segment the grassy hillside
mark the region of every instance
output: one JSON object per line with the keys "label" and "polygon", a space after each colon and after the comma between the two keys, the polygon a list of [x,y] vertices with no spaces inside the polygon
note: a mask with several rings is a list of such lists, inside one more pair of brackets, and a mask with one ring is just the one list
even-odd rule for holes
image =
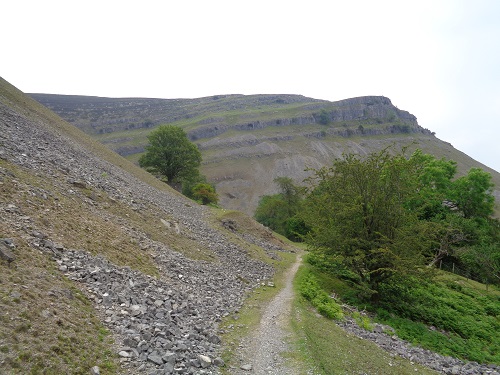
{"label": "grassy hillside", "polygon": [[[64,118],[131,161],[136,163],[147,142],[147,136],[154,127],[164,123],[179,126],[186,130],[192,140],[198,144],[203,156],[202,172],[216,185],[222,205],[227,208],[240,210],[252,215],[260,196],[274,193],[276,189],[272,180],[279,176],[289,176],[299,183],[310,174],[304,170],[329,165],[332,159],[339,157],[344,153],[358,153],[365,154],[389,146],[419,148],[438,157],[443,157],[457,161],[460,173],[464,174],[472,167],[480,167],[493,174],[495,184],[500,187],[500,174],[477,162],[451,145],[436,138],[430,130],[421,128],[414,116],[393,106],[389,99],[382,97],[362,97],[333,102],[308,98],[296,95],[230,95],[193,99],[148,99],[126,98],[121,99],[37,94],[31,94],[34,98],[55,111]],[[500,197],[500,188],[495,193]]]}
{"label": "grassy hillside", "polygon": [[[485,285],[452,273],[439,271],[435,278],[425,281],[412,280],[412,283],[393,285],[384,290],[383,302],[376,306],[358,300],[356,285],[315,259],[304,265],[296,283],[312,272],[328,295],[335,295],[336,302],[345,303],[351,306],[357,306],[358,310],[345,311],[369,331],[373,329],[376,322],[391,326],[399,337],[411,343],[444,355],[475,362],[500,364],[498,330],[500,329],[498,317],[500,312],[500,292],[497,286]],[[325,353],[321,357],[326,366],[339,366],[338,361],[332,361],[331,356],[327,355],[328,349],[317,347],[322,343],[326,346],[323,330],[319,331],[306,312],[301,312],[308,325],[305,329],[311,333],[305,334],[310,340],[306,345],[312,350]],[[303,301],[298,300],[299,311],[304,310]],[[319,321],[325,328],[328,323]],[[333,326],[327,331],[336,331]]]}

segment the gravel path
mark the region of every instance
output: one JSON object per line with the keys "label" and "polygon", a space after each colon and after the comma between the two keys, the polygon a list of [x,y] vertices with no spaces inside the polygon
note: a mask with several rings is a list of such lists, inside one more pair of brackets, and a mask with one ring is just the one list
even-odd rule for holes
{"label": "gravel path", "polygon": [[291,335],[289,326],[294,295],[292,284],[293,279],[301,263],[301,258],[299,254],[296,261],[288,271],[285,277],[285,286],[274,298],[268,305],[264,311],[259,327],[249,337],[245,338],[240,346],[240,351],[236,356],[241,363],[241,367],[232,369],[231,374],[235,375],[252,374],[293,375],[300,375],[299,371],[291,360],[283,358],[282,354],[292,350],[288,342]]}

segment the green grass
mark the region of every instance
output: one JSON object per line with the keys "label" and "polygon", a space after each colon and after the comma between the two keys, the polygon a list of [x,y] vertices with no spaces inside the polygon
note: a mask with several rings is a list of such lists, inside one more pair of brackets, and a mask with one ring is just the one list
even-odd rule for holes
{"label": "green grass", "polygon": [[[321,315],[311,306],[309,301],[303,297],[299,297],[295,300],[293,308],[292,325],[298,339],[297,345],[298,351],[295,355],[298,359],[307,363],[318,372],[325,375],[336,374],[376,374],[391,375],[414,374],[438,374],[433,371],[398,357],[394,357],[389,354],[370,341],[360,339],[346,332],[336,325],[334,321]],[[306,264],[300,268],[293,285],[298,293],[301,288],[301,281],[313,272],[312,267]]]}
{"label": "green grass", "polygon": [[411,280],[407,282],[399,281],[387,284],[380,293],[382,297],[377,307],[359,299],[360,292],[350,280],[354,279],[350,274],[341,268],[329,267],[316,257],[309,258],[315,265],[308,265],[317,278],[322,288],[329,293],[333,292],[343,301],[375,314],[375,321],[392,326],[399,337],[414,344],[439,353],[470,361],[500,364],[500,293],[499,289],[492,286],[487,289],[485,285],[463,278],[457,275],[441,272],[434,280],[426,281]]}

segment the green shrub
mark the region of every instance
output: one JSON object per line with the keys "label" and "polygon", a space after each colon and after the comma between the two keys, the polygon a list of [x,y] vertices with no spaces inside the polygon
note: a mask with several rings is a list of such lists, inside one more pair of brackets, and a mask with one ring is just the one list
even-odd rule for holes
{"label": "green shrub", "polygon": [[198,183],[193,187],[192,191],[192,195],[194,199],[200,202],[204,205],[211,204],[216,204],[218,201],[218,196],[213,186],[207,183]]}
{"label": "green shrub", "polygon": [[330,319],[339,320],[343,318],[342,308],[323,290],[322,290],[317,280],[312,274],[308,274],[300,283],[299,288],[301,295],[309,301],[316,308],[320,314]]}
{"label": "green shrub", "polygon": [[489,303],[483,307],[486,314],[494,317],[499,316],[500,316],[500,304]]}
{"label": "green shrub", "polygon": [[[500,364],[500,295],[496,287],[490,286],[487,291],[485,285],[480,285],[457,276],[441,272],[438,278],[426,280],[393,278],[384,284],[380,291],[380,298],[376,306],[356,297],[361,292],[358,285],[342,277],[343,269],[340,259],[335,260],[332,256],[310,254],[305,260],[311,276],[304,280],[305,294],[320,304],[322,300],[315,289],[318,284],[323,290],[334,290],[343,302],[377,314],[374,321],[389,325],[394,328],[398,336],[406,341],[441,354],[451,356],[470,361]],[[359,316],[352,316],[360,326],[370,329],[370,319]]]}
{"label": "green shrub", "polygon": [[324,109],[322,109],[319,115],[319,123],[323,125],[328,125],[330,122],[330,116],[328,112]]}
{"label": "green shrub", "polygon": [[400,337],[411,342],[444,355],[449,355],[472,361],[500,363],[500,338],[496,333],[500,331],[500,322],[498,318],[500,311],[500,304],[495,294],[481,293],[479,289],[474,289],[462,281],[451,280],[447,277],[443,282],[426,282],[414,280],[406,282],[395,280],[384,285],[380,306],[377,310],[377,320],[392,326]]}
{"label": "green shrub", "polygon": [[358,312],[356,310],[353,314],[353,319],[355,320],[359,327],[360,327],[368,331],[372,331],[373,329],[373,325],[369,317],[362,315]]}

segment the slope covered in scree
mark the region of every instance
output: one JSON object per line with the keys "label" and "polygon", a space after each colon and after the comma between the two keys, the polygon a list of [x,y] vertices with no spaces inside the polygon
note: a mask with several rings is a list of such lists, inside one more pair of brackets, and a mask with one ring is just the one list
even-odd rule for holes
{"label": "slope covered in scree", "polygon": [[[53,373],[86,373],[97,364],[102,374],[116,372],[121,366],[133,373],[148,373],[154,369],[189,371],[217,372],[219,351],[218,322],[240,306],[246,291],[273,275],[272,261],[283,248],[264,228],[240,236],[236,222],[228,230],[210,210],[189,201],[132,164],[90,138],[0,78],[0,250],[14,257],[13,261],[2,260],[0,264],[0,302],[2,311],[0,329],[0,362],[7,373],[26,373],[44,370]],[[266,238],[258,238],[259,230],[267,233]]]}

